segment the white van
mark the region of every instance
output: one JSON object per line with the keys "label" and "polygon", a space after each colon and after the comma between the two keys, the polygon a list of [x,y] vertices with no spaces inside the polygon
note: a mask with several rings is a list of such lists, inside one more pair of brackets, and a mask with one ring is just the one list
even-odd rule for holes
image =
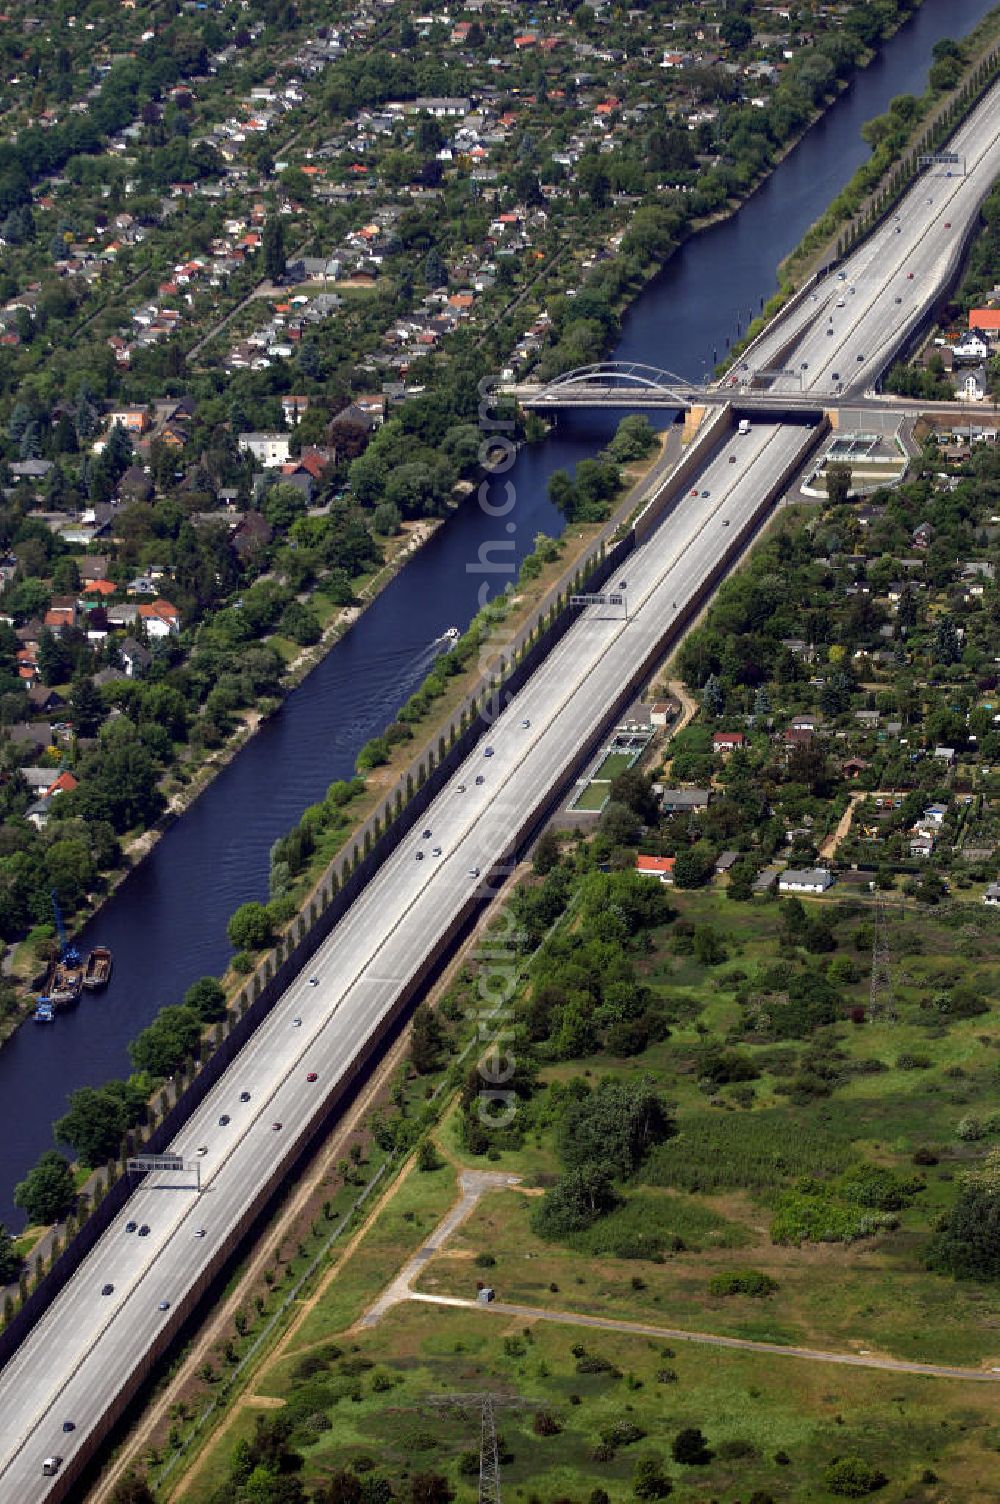
{"label": "white van", "polygon": [[744,418],[739,421],[738,428],[739,435],[744,436],[750,433],[750,424],[749,420]]}
{"label": "white van", "polygon": [[53,1455],[44,1459],[42,1466],[42,1471],[44,1475],[51,1476],[57,1473],[61,1465],[63,1459],[57,1455]]}

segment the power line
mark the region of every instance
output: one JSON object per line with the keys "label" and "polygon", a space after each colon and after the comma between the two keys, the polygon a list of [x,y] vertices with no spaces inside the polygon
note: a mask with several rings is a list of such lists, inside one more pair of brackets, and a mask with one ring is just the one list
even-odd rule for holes
{"label": "power line", "polygon": [[897,1018],[893,987],[889,942],[888,911],[884,894],[878,889],[876,894],[872,946],[872,960],[870,984],[869,1020],[875,1022],[884,1019],[893,1023]]}

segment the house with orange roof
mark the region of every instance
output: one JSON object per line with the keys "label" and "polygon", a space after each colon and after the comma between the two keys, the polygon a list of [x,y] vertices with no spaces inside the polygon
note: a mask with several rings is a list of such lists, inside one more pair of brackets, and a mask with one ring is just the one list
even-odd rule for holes
{"label": "house with orange roof", "polygon": [[637,855],[634,871],[638,874],[654,878],[665,884],[673,884],[674,876],[675,857],[668,857]]}
{"label": "house with orange roof", "polygon": [[84,587],[84,594],[89,596],[108,597],[116,593],[117,587],[112,581],[105,579],[95,579],[87,582]]}
{"label": "house with orange roof", "polygon": [[152,602],[140,604],[138,611],[139,619],[145,627],[147,633],[150,638],[165,638],[172,635],[177,635],[180,629],[180,622],[178,610],[168,601],[162,598],[158,598]]}

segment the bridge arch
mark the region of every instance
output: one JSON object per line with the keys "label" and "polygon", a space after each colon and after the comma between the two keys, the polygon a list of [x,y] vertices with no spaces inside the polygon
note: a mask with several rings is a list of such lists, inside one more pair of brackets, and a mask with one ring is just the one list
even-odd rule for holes
{"label": "bridge arch", "polygon": [[675,400],[680,407],[689,402],[696,384],[672,372],[642,362],[606,361],[579,367],[563,373],[539,387],[535,400],[557,400],[570,394],[585,395],[589,393],[612,392],[619,387],[640,388]]}

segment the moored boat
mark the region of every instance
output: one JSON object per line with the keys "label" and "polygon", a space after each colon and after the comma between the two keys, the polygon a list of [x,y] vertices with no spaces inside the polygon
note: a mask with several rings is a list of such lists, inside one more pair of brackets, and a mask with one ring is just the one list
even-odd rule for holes
{"label": "moored boat", "polygon": [[48,975],[44,997],[39,1001],[47,1001],[57,1009],[66,1007],[78,1001],[81,994],[83,983],[83,965],[77,961],[60,960],[54,963]]}
{"label": "moored boat", "polygon": [[87,954],[82,975],[82,987],[95,992],[106,987],[110,979],[113,963],[112,951],[106,946],[96,946]]}

